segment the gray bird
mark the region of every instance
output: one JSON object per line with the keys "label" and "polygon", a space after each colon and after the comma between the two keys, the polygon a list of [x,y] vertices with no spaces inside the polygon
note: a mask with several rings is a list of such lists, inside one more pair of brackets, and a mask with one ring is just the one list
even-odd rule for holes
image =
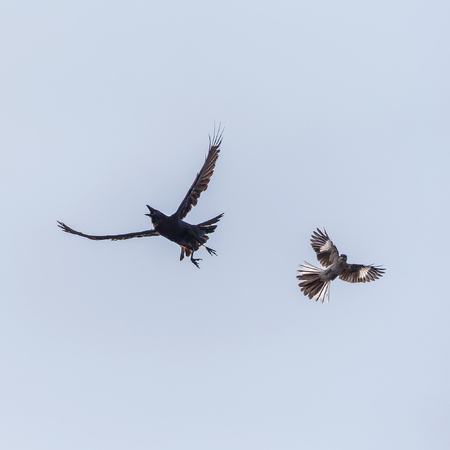
{"label": "gray bird", "polygon": [[325,299],[329,302],[329,297],[331,281],[338,277],[342,280],[352,283],[369,282],[377,279],[384,274],[385,269],[378,266],[355,264],[347,264],[347,255],[343,254],[339,255],[338,249],[332,242],[325,229],[321,230],[318,229],[312,233],[311,244],[317,255],[317,259],[326,269],[318,268],[306,262],[299,268],[297,277],[300,281],[299,286],[304,294],[315,301],[319,300],[323,303]]}

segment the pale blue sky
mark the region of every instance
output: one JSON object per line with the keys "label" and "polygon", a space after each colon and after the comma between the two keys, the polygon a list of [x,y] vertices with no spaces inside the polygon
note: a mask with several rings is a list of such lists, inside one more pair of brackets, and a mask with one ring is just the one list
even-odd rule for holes
{"label": "pale blue sky", "polygon": [[[446,268],[448,263],[450,132],[450,3],[442,1],[314,2],[126,2],[89,0],[74,3],[17,1],[0,4],[0,171],[3,236],[0,298],[0,447],[11,450],[140,449],[281,449],[330,450],[448,449],[450,445],[449,303]],[[179,257],[179,247],[159,237],[120,242],[96,242],[63,233],[56,225],[56,219],[86,233],[107,234],[150,229],[146,203],[169,214],[176,209],[203,163],[209,135],[220,121],[225,127],[222,150],[212,182],[188,218],[194,224],[226,212],[209,242],[218,258],[201,251],[201,271]],[[337,280],[331,286],[331,304],[318,304],[304,297],[297,286],[296,269],[303,260],[318,264],[309,242],[313,229],[324,226],[348,262],[380,264],[387,268],[385,276],[374,283],[354,285]]]}

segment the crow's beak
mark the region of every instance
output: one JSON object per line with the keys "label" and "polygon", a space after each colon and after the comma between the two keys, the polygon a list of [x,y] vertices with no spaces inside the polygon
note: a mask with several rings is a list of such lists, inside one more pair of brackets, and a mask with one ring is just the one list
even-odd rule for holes
{"label": "crow's beak", "polygon": [[152,208],[148,205],[146,205],[149,210],[149,214],[144,214],[147,216],[152,217],[152,216],[154,212],[153,208]]}

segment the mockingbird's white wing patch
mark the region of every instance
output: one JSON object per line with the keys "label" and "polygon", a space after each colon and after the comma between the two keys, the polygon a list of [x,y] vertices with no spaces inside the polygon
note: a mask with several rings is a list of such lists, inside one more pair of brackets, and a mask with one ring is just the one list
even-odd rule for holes
{"label": "mockingbird's white wing patch", "polygon": [[352,283],[363,283],[373,281],[381,277],[384,273],[385,269],[374,266],[368,265],[352,264],[344,271],[338,277],[344,281]]}
{"label": "mockingbird's white wing patch", "polygon": [[325,229],[321,230],[317,229],[317,231],[314,231],[311,238],[311,245],[317,254],[317,259],[324,267],[328,267],[336,261],[339,256],[339,253],[337,248],[333,243],[330,238],[327,234]]}

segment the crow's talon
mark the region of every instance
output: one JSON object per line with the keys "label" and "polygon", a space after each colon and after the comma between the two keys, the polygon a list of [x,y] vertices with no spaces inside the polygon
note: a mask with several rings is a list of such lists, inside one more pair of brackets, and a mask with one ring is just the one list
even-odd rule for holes
{"label": "crow's talon", "polygon": [[217,255],[217,254],[215,250],[211,248],[205,246],[206,249],[210,255],[218,256]]}

